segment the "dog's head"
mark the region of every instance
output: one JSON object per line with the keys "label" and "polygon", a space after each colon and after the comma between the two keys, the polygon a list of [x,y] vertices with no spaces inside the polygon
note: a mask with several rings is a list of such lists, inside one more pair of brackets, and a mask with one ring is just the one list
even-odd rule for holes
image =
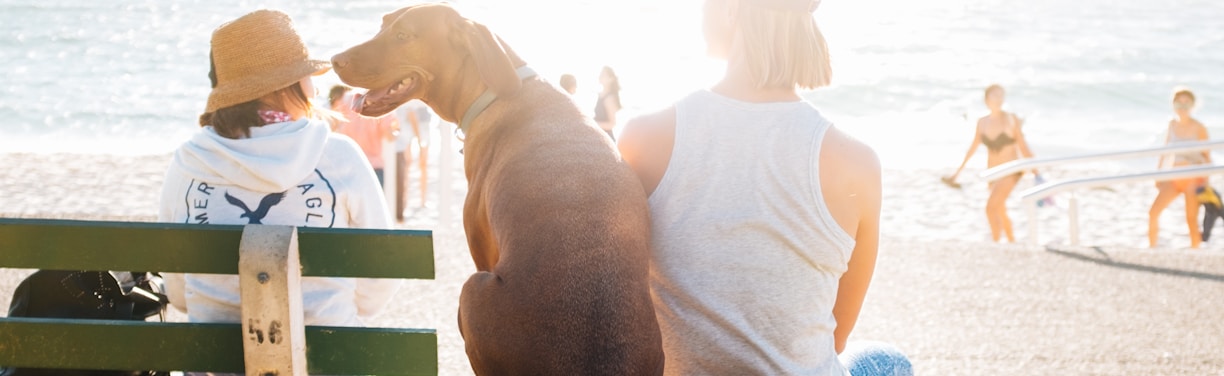
{"label": "dog's head", "polygon": [[421,99],[429,104],[431,91],[437,89],[461,90],[461,88],[435,88],[435,86],[456,85],[459,77],[475,73],[488,89],[499,95],[508,95],[518,90],[522,84],[514,69],[521,62],[507,46],[485,26],[462,17],[455,9],[445,4],[421,4],[400,9],[384,16],[380,31],[370,40],[347,50],[333,57],[333,68],[342,81],[349,85],[370,89],[361,104],[354,104],[359,113],[368,116],[380,116],[413,99]]}

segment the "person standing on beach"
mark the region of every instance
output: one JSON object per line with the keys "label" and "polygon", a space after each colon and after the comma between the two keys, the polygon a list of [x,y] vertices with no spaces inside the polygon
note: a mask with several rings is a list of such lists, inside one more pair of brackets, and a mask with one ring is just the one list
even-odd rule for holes
{"label": "person standing on beach", "polygon": [[[1202,240],[1198,223],[1198,208],[1197,189],[1206,185],[1206,178],[1190,178],[1156,182],[1158,193],[1150,209],[1148,235],[1150,248],[1156,248],[1158,243],[1159,223],[1158,219],[1163,210],[1179,195],[1184,197],[1186,219],[1192,248],[1198,248]],[[1177,89],[1173,97],[1173,106],[1176,117],[1168,122],[1165,145],[1209,140],[1207,128],[1197,120],[1191,117],[1191,111],[1195,108],[1196,96],[1189,89]],[[1157,168],[1186,166],[1212,163],[1210,151],[1204,150],[1176,154],[1172,156],[1160,156]]]}
{"label": "person standing on beach", "polygon": [[416,160],[419,168],[420,202],[419,208],[427,207],[428,175],[428,161],[432,132],[435,126],[435,118],[431,110],[425,103],[418,100],[412,100],[397,109],[396,115],[401,124],[406,124],[408,129],[401,129],[396,139],[397,161],[397,172],[396,217],[398,221],[403,221],[403,213],[407,206],[407,176],[414,159],[413,142],[417,147]]}
{"label": "person standing on beach", "polygon": [[708,374],[901,375],[913,374],[907,358],[890,345],[847,341],[859,315],[875,265],[878,247],[881,190],[880,166],[875,151],[837,129],[797,93],[798,88],[810,89],[828,85],[832,73],[826,45],[812,14],[819,2],[811,0],[705,0],[704,29],[709,54],[728,61],[723,79],[710,89],[697,91],[667,109],[628,121],[618,143],[622,156],[640,180],[648,196],[652,225],[651,290],[667,356],[665,375]]}
{"label": "person standing on beach", "polygon": [[386,142],[395,140],[398,123],[393,114],[388,114],[375,118],[366,117],[353,110],[351,103],[360,103],[360,97],[356,95],[346,95],[339,108],[332,108],[343,115],[347,121],[339,123],[335,130],[353,139],[364,152],[376,176],[380,187],[384,182],[384,172],[385,162],[382,155],[383,147]]}
{"label": "person standing on beach", "polygon": [[[319,118],[329,111],[312,106],[308,98],[315,93],[312,77],[331,69],[328,61],[310,59],[306,48],[287,14],[277,11],[259,10],[222,25],[212,34],[209,76],[213,85],[204,113],[199,117],[200,131],[177,149],[165,176],[158,217],[161,222],[228,225],[265,224],[331,228],[390,228],[390,213],[369,164],[354,141],[330,131],[328,121]],[[399,287],[399,280],[303,277],[302,288],[305,325],[361,326],[383,309]],[[165,282],[171,304],[188,315],[190,322],[236,322],[240,316],[238,276],[230,275],[165,273]]]}
{"label": "person standing on beach", "polygon": [[604,66],[601,71],[599,80],[602,86],[602,89],[598,97],[594,110],[594,119],[601,129],[602,129],[615,141],[614,129],[617,123],[616,114],[622,107],[619,93],[621,89],[618,78],[611,67]]}
{"label": "person standing on beach", "polygon": [[[1022,131],[1023,120],[1017,116],[1002,109],[1005,97],[1005,90],[998,84],[985,88],[985,103],[991,113],[978,120],[971,145],[962,162],[953,174],[942,178],[943,183],[959,188],[956,178],[976,152],[979,145],[985,145],[988,151],[987,168],[991,168],[1001,164],[1022,158],[1032,158],[1033,156]],[[1006,209],[1006,200],[1019,181],[1023,173],[1019,172],[990,183],[990,193],[986,205],[986,213],[993,241],[998,242],[1002,234],[1006,236],[1008,242],[1015,242],[1012,223]]]}

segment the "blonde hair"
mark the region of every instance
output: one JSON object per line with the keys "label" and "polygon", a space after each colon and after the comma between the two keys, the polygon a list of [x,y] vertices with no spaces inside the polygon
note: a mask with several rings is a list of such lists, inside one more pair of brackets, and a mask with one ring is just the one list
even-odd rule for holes
{"label": "blonde hair", "polygon": [[1181,96],[1185,96],[1189,98],[1191,103],[1197,103],[1197,99],[1194,93],[1187,87],[1179,86],[1174,89],[1174,92],[1172,97],[1172,101],[1176,101],[1177,98]]}
{"label": "blonde hair", "polygon": [[758,88],[772,88],[776,87],[813,89],[830,84],[832,73],[827,44],[811,13],[774,10],[741,3],[737,17],[744,50],[745,59],[750,73]]}

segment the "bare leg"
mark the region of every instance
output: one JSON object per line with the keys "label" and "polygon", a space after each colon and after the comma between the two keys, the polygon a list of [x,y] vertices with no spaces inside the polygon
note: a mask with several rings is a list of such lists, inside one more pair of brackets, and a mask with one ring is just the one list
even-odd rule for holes
{"label": "bare leg", "polygon": [[1001,223],[999,223],[999,219],[994,215],[995,209],[990,203],[992,201],[989,199],[985,210],[993,241],[997,242],[1000,237],[1000,231]]}
{"label": "bare leg", "polygon": [[1013,176],[1015,177],[1004,178],[996,185],[995,189],[998,190],[998,194],[1001,198],[1000,210],[998,214],[1001,219],[1002,230],[1010,243],[1014,243],[1015,240],[1012,223],[1005,207],[1006,200],[1014,189],[1020,179],[1020,176]]}
{"label": "bare leg", "polygon": [[409,165],[405,158],[411,159],[410,151],[396,152],[396,169],[397,173],[396,178],[397,182],[396,199],[395,205],[396,209],[395,216],[396,220],[402,222],[404,218],[404,212],[406,204],[406,194],[405,190],[407,187],[406,169]]}
{"label": "bare leg", "polygon": [[1185,193],[1184,191],[1186,219],[1190,235],[1192,248],[1199,248],[1201,240],[1201,236],[1198,221],[1199,201],[1198,203],[1195,187],[1189,187]]}
{"label": "bare leg", "polygon": [[420,207],[426,207],[426,201],[428,181],[428,171],[427,164],[429,153],[429,146],[426,144],[420,146],[419,166],[420,172]]}
{"label": "bare leg", "polygon": [[1006,211],[1006,199],[1019,180],[1019,176],[1014,176],[1001,179],[995,182],[991,188],[991,193],[988,199],[986,210],[989,223],[991,227],[992,239],[997,242],[1000,238],[1001,233],[1005,233],[1009,242],[1014,242],[1014,235],[1011,228],[1010,220],[1007,216]]}
{"label": "bare leg", "polygon": [[1157,185],[1159,190],[1158,195],[1154,201],[1149,211],[1149,228],[1148,232],[1149,244],[1150,248],[1156,248],[1159,229],[1158,219],[1161,213],[1171,202],[1178,194],[1170,182],[1162,182]]}

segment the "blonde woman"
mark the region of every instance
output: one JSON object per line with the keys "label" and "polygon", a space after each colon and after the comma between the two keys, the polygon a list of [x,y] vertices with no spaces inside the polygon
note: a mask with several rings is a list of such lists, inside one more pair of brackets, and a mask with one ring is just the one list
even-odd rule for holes
{"label": "blonde woman", "polygon": [[[1158,194],[1149,210],[1149,227],[1148,232],[1149,244],[1153,249],[1157,246],[1159,227],[1158,219],[1163,210],[1179,195],[1184,197],[1186,219],[1192,248],[1198,248],[1202,240],[1197,222],[1199,205],[1196,190],[1206,184],[1205,178],[1191,178],[1157,182]],[[1190,116],[1196,102],[1195,94],[1188,89],[1177,89],[1173,97],[1173,106],[1176,117],[1167,123],[1166,144],[1173,144],[1208,140],[1208,132],[1203,124]],[[1158,163],[1159,168],[1168,164],[1175,167],[1212,163],[1210,151],[1196,151],[1175,154],[1171,156],[1161,156]]]}
{"label": "blonde woman", "polygon": [[[985,145],[988,152],[987,169],[1021,158],[1032,158],[1033,154],[1029,148],[1021,128],[1023,121],[1017,116],[1002,109],[1005,97],[1005,90],[1000,85],[991,85],[985,89],[984,99],[990,113],[977,121],[974,137],[970,147],[961,164],[953,174],[942,178],[945,183],[956,188],[960,186],[954,181],[981,144]],[[990,193],[986,205],[986,213],[993,241],[998,242],[1001,235],[1005,235],[1008,242],[1015,242],[1012,224],[1006,210],[1006,200],[1021,178],[1022,172],[1017,173],[992,182],[989,187]]]}
{"label": "blonde woman", "polygon": [[881,179],[878,160],[872,149],[840,132],[796,91],[828,85],[831,74],[826,44],[811,14],[818,2],[801,0],[707,0],[704,7],[704,28],[708,53],[727,62],[725,76],[709,90],[699,90],[667,109],[628,121],[618,144],[624,159],[637,174],[649,198],[652,221],[651,289],[667,355],[665,374],[784,374],[829,375],[912,374],[907,359],[887,344],[846,343],[858,317],[874,269],[878,245]]}
{"label": "blonde woman", "polygon": [[[212,86],[204,113],[199,117],[200,131],[177,149],[164,181],[159,216],[161,222],[212,224],[267,224],[320,227],[390,228],[390,214],[371,167],[354,141],[330,131],[329,122],[318,117],[323,110],[313,107],[308,99],[315,94],[311,77],[328,71],[330,63],[311,59],[287,14],[261,9],[220,26],[211,36],[210,75]],[[305,325],[360,326],[382,310],[399,286],[396,280],[302,277]],[[186,313],[191,322],[238,322],[240,315],[238,276],[202,274],[166,274],[166,285],[171,304]]]}

